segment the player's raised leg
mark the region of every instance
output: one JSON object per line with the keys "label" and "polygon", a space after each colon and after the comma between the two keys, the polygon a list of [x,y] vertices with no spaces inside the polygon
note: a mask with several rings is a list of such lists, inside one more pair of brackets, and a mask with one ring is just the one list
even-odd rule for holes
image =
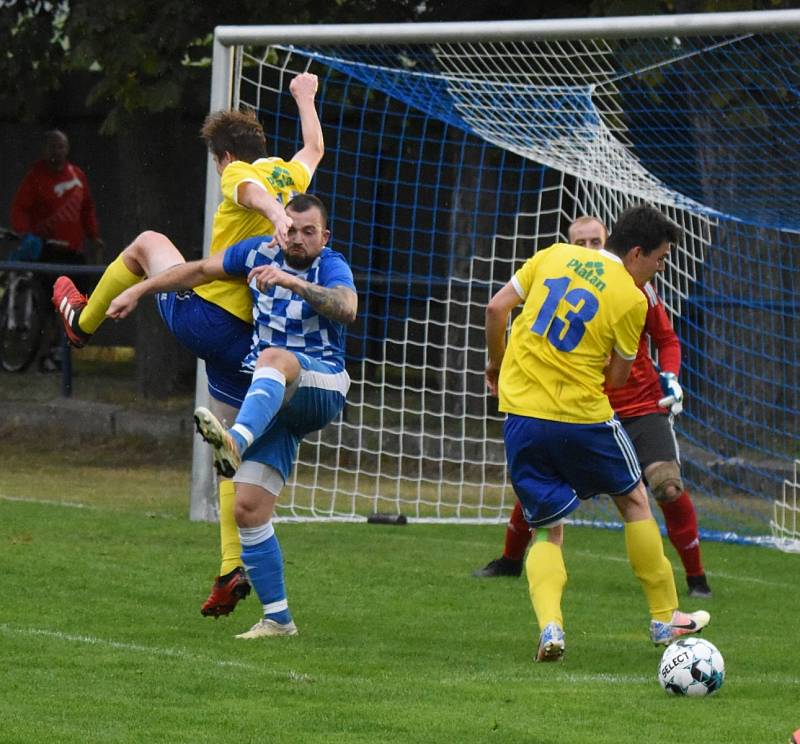
{"label": "player's raised leg", "polygon": [[283,349],[269,348],[260,353],[249,389],[234,424],[229,428],[224,427],[209,410],[201,407],[196,410],[194,416],[198,432],[214,448],[214,462],[218,472],[225,477],[232,477],[238,468],[244,452],[268,427],[283,404],[287,386],[298,378],[301,369],[296,355]]}
{"label": "player's raised leg", "polygon": [[147,276],[152,276],[176,264],[185,262],[183,256],[166,236],[153,231],[144,231],[111,262],[101,277],[96,287],[88,298],[79,292],[69,277],[59,276],[54,285],[52,301],[63,322],[65,332],[71,344],[80,348],[86,344],[105,318],[105,312],[115,297]]}

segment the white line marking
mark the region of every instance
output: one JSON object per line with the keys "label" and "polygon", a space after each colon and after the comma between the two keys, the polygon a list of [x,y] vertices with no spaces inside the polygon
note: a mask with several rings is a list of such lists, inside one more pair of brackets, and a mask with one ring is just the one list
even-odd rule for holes
{"label": "white line marking", "polygon": [[152,656],[159,657],[175,658],[180,660],[206,664],[224,668],[235,668],[266,673],[276,677],[288,679],[297,682],[311,682],[312,678],[308,675],[289,670],[283,671],[270,670],[262,664],[253,664],[232,660],[217,659],[202,655],[192,653],[183,649],[148,646],[105,639],[89,636],[67,634],[59,631],[37,628],[17,628],[4,624],[0,624],[0,630],[10,634],[44,637],[56,640],[110,648],[124,651],[142,653]]}
{"label": "white line marking", "polygon": [[0,495],[0,500],[12,502],[31,503],[39,503],[47,505],[63,506],[66,507],[84,509],[94,509],[98,507],[81,503],[42,499],[31,497],[16,497],[4,495]]}
{"label": "white line marking", "polygon": [[[79,509],[110,511],[112,507],[106,507],[94,504],[88,504],[76,502],[61,501],[31,497],[16,497],[0,494],[0,501],[48,505]],[[132,512],[132,514],[138,514],[150,518],[175,519],[174,515],[150,511],[143,512]]]}

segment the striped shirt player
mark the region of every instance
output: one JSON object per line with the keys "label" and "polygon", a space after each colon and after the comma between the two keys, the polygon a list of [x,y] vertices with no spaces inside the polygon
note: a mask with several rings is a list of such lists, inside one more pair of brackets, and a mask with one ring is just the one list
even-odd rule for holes
{"label": "striped shirt player", "polygon": [[[282,554],[271,522],[277,498],[293,466],[302,437],[329,424],[342,410],[350,381],[344,366],[344,326],[356,319],[357,299],[352,273],[343,255],[328,248],[327,209],[318,198],[306,194],[297,196],[286,205],[286,214],[291,220],[285,248],[280,248],[267,237],[246,239],[203,260],[184,264],[149,280],[145,291],[158,292],[193,287],[215,279],[245,276],[253,294],[252,310],[256,328],[251,351],[243,361],[244,368],[252,371],[252,381],[231,429],[226,428],[212,412],[202,406],[195,411],[195,422],[203,438],[213,446],[215,464],[221,475],[234,478],[236,490],[235,516],[242,547],[241,558],[249,579],[262,603],[264,617],[249,630],[236,637],[246,639],[298,633],[287,603]],[[141,284],[118,296],[108,311],[122,318],[136,303],[142,291]]]}
{"label": "striped shirt player", "polygon": [[[248,426],[238,423],[231,430],[242,436],[245,444],[242,467],[234,480],[241,479],[253,468],[245,463],[251,461],[272,467],[284,482],[291,472],[299,443],[306,434],[323,428],[342,410],[350,382],[344,363],[344,324],[321,314],[301,296],[282,286],[275,284],[262,293],[253,278],[249,283],[253,296],[251,304],[254,323],[252,347],[242,364],[244,369],[255,373],[254,382],[266,374],[269,378],[273,373],[256,372],[257,359],[263,350],[278,348],[292,352],[297,357],[302,371],[295,383],[295,388],[277,419],[257,442]],[[295,269],[287,264],[284,251],[271,241],[260,238],[250,238],[228,248],[223,257],[224,272],[231,276],[247,276],[255,267],[272,266],[311,284],[331,288],[340,286],[355,291],[352,272],[343,255],[326,246],[305,269]],[[273,483],[273,489],[282,486]]]}
{"label": "striped shirt player", "polygon": [[344,366],[344,326],[355,319],[357,299],[351,270],[343,256],[328,247],[327,213],[321,201],[310,195],[296,197],[285,208],[292,221],[285,250],[257,238],[244,241],[226,250],[221,267],[225,274],[246,276],[254,294],[253,311],[256,328],[252,350],[243,364],[254,371],[252,383],[234,425],[226,430],[209,410],[200,408],[194,413],[199,432],[214,448],[215,461],[236,482],[236,515],[242,547],[242,560],[264,610],[262,619],[236,638],[246,639],[297,634],[286,596],[282,555],[272,523],[275,502],[293,466],[301,438],[325,426],[341,413],[350,381]]}

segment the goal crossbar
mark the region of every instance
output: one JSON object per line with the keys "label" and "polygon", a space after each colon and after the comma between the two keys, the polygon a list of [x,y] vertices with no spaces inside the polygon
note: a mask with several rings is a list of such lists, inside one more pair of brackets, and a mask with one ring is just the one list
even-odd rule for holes
{"label": "goal crossbar", "polygon": [[755,32],[766,33],[788,32],[800,29],[800,9],[779,10],[588,18],[471,22],[344,24],[316,25],[311,24],[248,26],[234,25],[216,27],[215,40],[225,46],[254,43],[265,44],[333,44],[345,42],[349,45],[372,44],[387,44],[553,40],[584,39],[598,37],[615,38],[631,36],[645,38],[676,35],[683,36]]}

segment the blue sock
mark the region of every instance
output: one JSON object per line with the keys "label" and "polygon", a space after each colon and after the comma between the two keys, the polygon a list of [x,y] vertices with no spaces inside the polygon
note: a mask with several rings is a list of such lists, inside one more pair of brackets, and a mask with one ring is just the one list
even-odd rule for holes
{"label": "blue sock", "polygon": [[282,373],[270,367],[260,367],[255,370],[252,381],[235,422],[229,431],[233,437],[241,454],[251,445],[254,440],[264,433],[283,403],[286,385],[285,378]]}
{"label": "blue sock", "polygon": [[281,624],[289,623],[292,618],[288,608],[285,586],[282,552],[271,521],[261,526],[250,528],[238,527],[242,548],[241,557],[249,579],[264,608],[264,617]]}

